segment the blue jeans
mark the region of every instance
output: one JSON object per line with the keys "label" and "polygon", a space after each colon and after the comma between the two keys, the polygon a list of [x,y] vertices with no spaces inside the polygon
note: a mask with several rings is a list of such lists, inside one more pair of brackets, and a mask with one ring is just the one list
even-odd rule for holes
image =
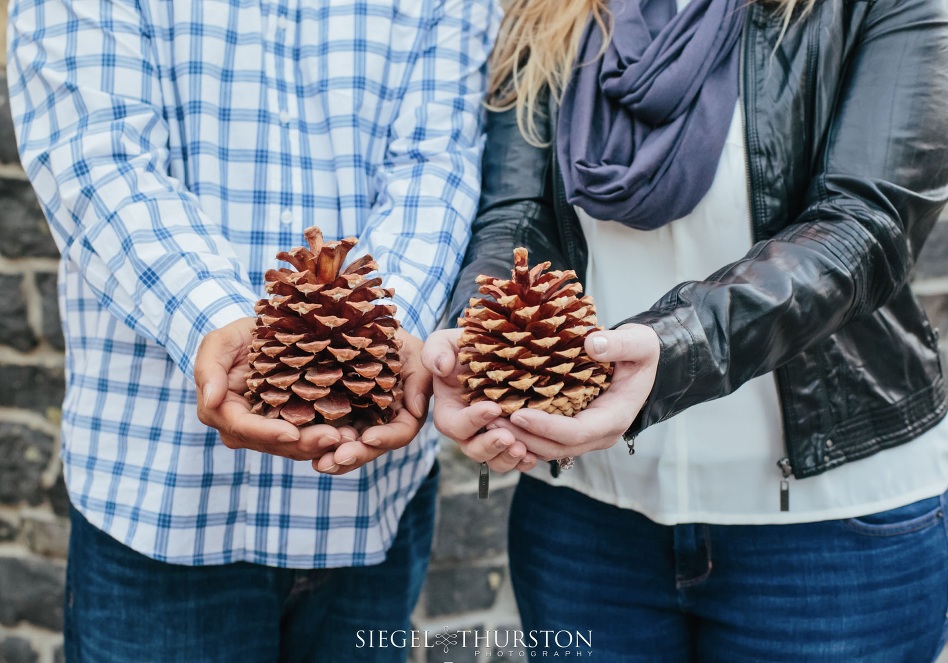
{"label": "blue jeans", "polygon": [[360,629],[410,629],[410,614],[417,600],[428,563],[438,482],[436,466],[409,504],[400,521],[398,533],[384,563],[372,566],[331,569],[301,570],[266,567],[247,563],[195,567],[172,565],[150,559],[122,545],[87,522],[73,509],[65,606],[65,652],[68,663],[167,663],[238,662],[242,663],[363,661],[375,663],[404,661],[410,649],[357,647]]}
{"label": "blue jeans", "polygon": [[[525,631],[570,631],[559,639],[573,649],[592,650],[591,659],[611,663],[745,662],[922,663],[934,660],[944,644],[948,606],[948,493],[889,511],[855,519],[777,526],[659,525],[633,511],[617,508],[568,489],[522,476],[512,504],[509,543],[511,576]],[[549,639],[548,655],[562,648],[548,637],[538,638],[541,650]]]}

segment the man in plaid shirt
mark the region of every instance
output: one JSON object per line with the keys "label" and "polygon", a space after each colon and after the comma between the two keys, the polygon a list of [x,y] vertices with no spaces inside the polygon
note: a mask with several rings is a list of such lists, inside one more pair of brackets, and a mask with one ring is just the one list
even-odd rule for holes
{"label": "man in plaid shirt", "polygon": [[[428,560],[436,489],[435,442],[423,425],[430,383],[416,356],[422,341],[437,325],[463,255],[478,199],[484,66],[498,16],[491,0],[11,0],[8,79],[21,156],[62,254],[59,283],[67,350],[62,456],[73,509],[65,623],[67,659],[87,661],[403,660],[402,647],[365,648],[356,631],[406,629]],[[254,302],[263,295],[263,277],[278,251],[303,244],[303,228],[317,224],[329,240],[354,235],[360,240],[351,260],[368,251],[376,258],[387,287],[394,287],[405,339],[406,409],[392,424],[365,430],[359,438],[324,425],[304,429],[249,414],[241,385]]]}

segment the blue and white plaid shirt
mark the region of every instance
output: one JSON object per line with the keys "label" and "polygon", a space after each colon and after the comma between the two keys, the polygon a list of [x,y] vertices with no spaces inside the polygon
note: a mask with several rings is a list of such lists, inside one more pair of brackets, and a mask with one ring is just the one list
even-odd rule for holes
{"label": "blue and white plaid shirt", "polygon": [[67,341],[67,392],[63,410],[63,455],[67,485],[73,502],[91,523],[138,551],[159,560],[195,565],[241,561],[298,568],[362,565],[380,562],[396,531],[400,514],[433,463],[435,444],[430,434],[342,478],[316,474],[310,464],[244,450],[230,451],[197,418],[192,361],[206,333],[249,314],[278,251],[303,244],[303,228],[317,224],[328,237],[358,236],[356,253],[372,253],[388,286],[395,288],[400,317],[408,332],[423,337],[436,327],[463,255],[478,200],[485,62],[499,15],[492,0],[11,0],[9,27],[9,87],[21,156],[61,250],[60,301]]}

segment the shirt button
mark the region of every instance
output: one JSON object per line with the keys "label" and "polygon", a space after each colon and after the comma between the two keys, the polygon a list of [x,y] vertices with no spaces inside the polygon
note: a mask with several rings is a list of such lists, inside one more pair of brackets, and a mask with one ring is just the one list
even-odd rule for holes
{"label": "shirt button", "polygon": [[277,26],[279,30],[284,30],[288,27],[288,22],[285,16],[280,16],[277,21]]}
{"label": "shirt button", "polygon": [[285,209],[281,214],[280,219],[282,223],[287,224],[292,223],[293,219],[293,215],[291,210]]}
{"label": "shirt button", "polygon": [[288,111],[280,111],[279,116],[280,123],[284,125],[288,125],[290,121],[290,115]]}

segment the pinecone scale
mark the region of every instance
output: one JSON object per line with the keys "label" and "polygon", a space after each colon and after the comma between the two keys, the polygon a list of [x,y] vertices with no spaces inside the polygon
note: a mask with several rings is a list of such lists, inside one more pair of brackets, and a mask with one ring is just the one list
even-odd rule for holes
{"label": "pinecone scale", "polygon": [[486,297],[472,299],[459,323],[464,329],[459,345],[458,361],[467,368],[458,377],[465,389],[464,396],[471,403],[487,400],[497,402],[506,416],[525,406],[570,417],[582,410],[602,391],[608,388],[612,369],[611,364],[595,361],[585,352],[584,342],[589,333],[598,329],[594,303],[590,297],[581,297],[582,285],[571,281],[577,277],[572,270],[547,272],[551,263],[545,262],[529,269],[527,249],[519,248],[514,251],[514,266],[510,279],[478,276],[479,292]]}
{"label": "pinecone scale", "polygon": [[394,317],[395,305],[376,302],[393,297],[393,290],[381,287],[382,279],[366,277],[379,268],[371,256],[364,256],[342,270],[346,256],[356,244],[355,237],[326,243],[318,227],[305,230],[308,246],[277,254],[277,258],[291,264],[293,268],[270,269],[265,276],[269,298],[260,300],[254,308],[258,316],[250,348],[247,397],[255,414],[283,419],[297,426],[320,423],[343,424],[376,424],[388,422],[402,396],[401,379],[400,340],[395,336],[400,325]]}

